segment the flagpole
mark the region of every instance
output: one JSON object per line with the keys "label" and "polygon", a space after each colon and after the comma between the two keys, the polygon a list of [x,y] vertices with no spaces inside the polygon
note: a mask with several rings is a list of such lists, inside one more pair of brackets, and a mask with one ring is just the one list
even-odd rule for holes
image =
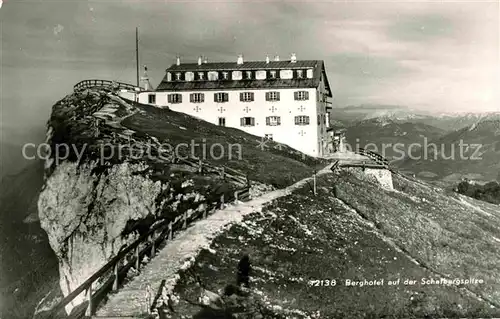
{"label": "flagpole", "polygon": [[137,87],[139,87],[139,57],[138,40],[138,27],[136,27],[136,73]]}

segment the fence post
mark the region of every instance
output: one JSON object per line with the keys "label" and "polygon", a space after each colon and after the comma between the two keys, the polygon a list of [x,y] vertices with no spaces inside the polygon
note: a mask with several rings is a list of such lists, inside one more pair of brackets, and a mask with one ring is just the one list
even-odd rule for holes
{"label": "fence post", "polygon": [[114,278],[112,290],[114,291],[118,290],[118,280],[119,282],[118,273],[118,263],[120,262],[118,262],[113,265]]}
{"label": "fence post", "polygon": [[219,209],[224,209],[224,194],[222,194],[221,197],[220,202],[221,200],[221,207],[220,205],[221,208]]}
{"label": "fence post", "polygon": [[136,270],[139,271],[140,266],[139,251],[139,245],[137,245],[135,249],[136,265]]}
{"label": "fence post", "polygon": [[170,221],[168,225],[168,231],[169,229],[168,238],[170,240],[172,240],[173,236],[173,228],[172,221]]}
{"label": "fence post", "polygon": [[184,211],[183,216],[183,229],[186,229],[187,227],[187,211]]}
{"label": "fence post", "polygon": [[93,305],[92,304],[92,283],[91,283],[87,290],[87,295],[88,305],[85,314],[85,316],[89,316],[88,317],[92,316],[92,309]]}
{"label": "fence post", "polygon": [[155,240],[153,234],[151,234],[150,237],[151,246],[151,250],[150,257],[152,258],[155,254]]}
{"label": "fence post", "polygon": [[315,196],[317,194],[316,185],[316,169],[314,169],[313,180],[313,192]]}
{"label": "fence post", "polygon": [[199,162],[199,174],[202,174],[203,172],[203,163],[200,157]]}

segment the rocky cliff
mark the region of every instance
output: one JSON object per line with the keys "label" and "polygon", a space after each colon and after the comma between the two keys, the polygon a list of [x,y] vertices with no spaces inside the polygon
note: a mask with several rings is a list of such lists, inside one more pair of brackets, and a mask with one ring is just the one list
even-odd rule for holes
{"label": "rocky cliff", "polygon": [[[71,94],[55,104],[49,121],[46,140],[48,157],[45,162],[45,182],[38,200],[38,212],[42,228],[47,232],[50,244],[59,261],[59,281],[62,294],[66,296],[80,285],[126,245],[132,242],[153,224],[162,220],[171,220],[184,211],[200,209],[200,202],[211,201],[244,186],[240,178],[221,178],[218,169],[222,164],[232,167],[231,171],[252,174],[252,192],[265,190],[264,184],[285,185],[311,174],[314,166],[319,162],[290,149],[258,150],[252,142],[255,137],[234,129],[228,134],[227,130],[173,111],[156,109],[125,100],[110,91],[93,89]],[[249,144],[243,150],[248,150],[247,157],[237,161],[202,159],[212,167],[201,174],[195,169],[178,161],[177,157],[189,155],[175,153],[172,147],[163,148],[166,141],[171,145],[189,142],[190,138],[214,143],[223,140]],[[280,165],[271,169],[272,173],[266,173],[266,157],[271,158]],[[68,313],[84,300],[84,293],[65,308]]]}

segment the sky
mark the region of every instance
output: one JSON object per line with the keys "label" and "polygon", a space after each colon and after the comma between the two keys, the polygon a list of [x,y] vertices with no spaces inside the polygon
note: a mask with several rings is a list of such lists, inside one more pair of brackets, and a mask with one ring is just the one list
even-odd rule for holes
{"label": "sky", "polygon": [[4,0],[0,9],[1,47],[1,140],[31,139],[43,135],[53,103],[71,92],[73,84],[85,79],[107,79],[135,83],[135,27],[139,26],[140,42],[140,65],[147,64],[152,84],[158,86],[168,66],[175,62],[176,55],[181,55],[181,62],[196,62],[198,55],[206,56],[209,61],[236,61],[237,55],[243,54],[245,60],[263,60],[278,54],[282,60],[290,58],[290,53],[295,52],[298,59],[324,59],[334,96],[334,106],[369,104],[403,105],[413,109],[434,112],[500,111],[499,40],[499,1],[339,1],[153,1],[137,0],[75,1]]}

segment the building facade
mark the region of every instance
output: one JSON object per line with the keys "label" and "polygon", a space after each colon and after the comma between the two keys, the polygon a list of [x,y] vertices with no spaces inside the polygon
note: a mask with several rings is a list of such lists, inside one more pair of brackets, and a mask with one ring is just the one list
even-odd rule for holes
{"label": "building facade", "polygon": [[237,128],[254,135],[273,140],[287,145],[311,156],[322,156],[328,152],[328,138],[329,116],[332,94],[327,78],[323,61],[314,60],[298,61],[293,54],[289,61],[270,60],[245,62],[240,55],[236,62],[208,63],[199,59],[197,63],[181,64],[179,57],[176,63],[167,69],[165,77],[155,91],[139,92],[138,99],[140,103],[149,104],[161,107],[167,106],[172,110],[185,113],[217,125]]}

